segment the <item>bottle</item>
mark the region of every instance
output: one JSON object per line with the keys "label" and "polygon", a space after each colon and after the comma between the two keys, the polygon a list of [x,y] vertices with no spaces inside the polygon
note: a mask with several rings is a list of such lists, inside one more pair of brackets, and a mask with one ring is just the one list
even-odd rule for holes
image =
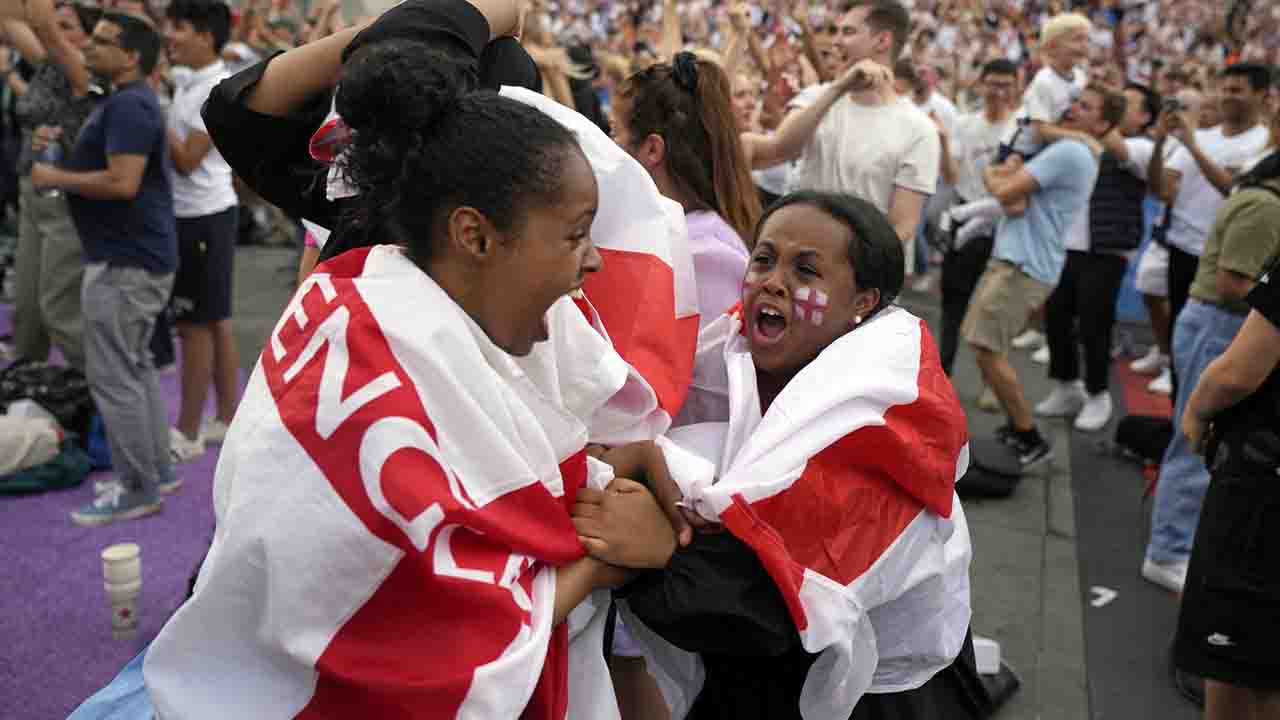
{"label": "bottle", "polygon": [[[60,139],[54,137],[37,156],[36,161],[58,167],[63,157],[63,149]],[[43,188],[36,193],[43,198],[56,198],[62,196],[62,191],[57,188]]]}

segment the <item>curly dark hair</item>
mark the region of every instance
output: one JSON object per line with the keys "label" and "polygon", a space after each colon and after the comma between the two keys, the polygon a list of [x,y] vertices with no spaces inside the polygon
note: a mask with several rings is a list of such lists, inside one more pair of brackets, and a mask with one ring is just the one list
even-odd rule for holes
{"label": "curly dark hair", "polygon": [[352,141],[338,168],[358,192],[343,212],[338,231],[365,240],[360,244],[395,243],[407,246],[411,258],[422,268],[431,257],[445,218],[459,206],[474,207],[500,230],[518,232],[524,212],[532,204],[554,202],[562,190],[562,170],[570,152],[585,158],[573,132],[537,109],[486,90],[477,90],[477,78],[470,68],[415,40],[393,39],[365,46],[348,59],[336,97],[336,109],[353,132]]}
{"label": "curly dark hair", "polygon": [[756,239],[768,219],[780,209],[793,205],[806,205],[814,207],[847,226],[852,235],[848,250],[848,257],[858,288],[862,290],[875,289],[880,293],[879,302],[867,317],[873,316],[896,300],[903,288],[905,268],[905,253],[900,239],[885,215],[869,202],[848,194],[813,191],[799,191],[783,196],[767,208],[756,227]]}

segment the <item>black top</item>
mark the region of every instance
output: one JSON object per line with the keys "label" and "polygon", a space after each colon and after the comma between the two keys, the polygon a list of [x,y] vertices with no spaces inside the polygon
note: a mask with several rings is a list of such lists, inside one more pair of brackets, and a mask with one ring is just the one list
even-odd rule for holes
{"label": "black top", "polygon": [[[1226,411],[1215,421],[1224,432],[1239,431],[1248,431],[1267,428],[1273,431],[1280,427],[1280,367],[1273,370],[1259,388],[1239,403]],[[1280,329],[1280,255],[1270,265],[1266,273],[1245,298],[1250,307],[1266,318],[1274,326]]]}
{"label": "black top", "polygon": [[771,718],[799,720],[798,698],[809,668],[817,656],[803,651],[795,625],[778,588],[749,546],[728,533],[697,535],[689,547],[677,550],[664,570],[643,573],[619,592],[640,619],[663,638],[686,651],[701,653],[706,673],[705,684],[689,716],[690,720]]}
{"label": "black top", "polygon": [[[664,570],[644,572],[617,593],[648,627],[679,648],[701,654],[706,674],[704,685],[688,716],[689,720],[800,720],[799,700],[806,676],[817,655],[806,652],[780,591],[750,547],[729,533],[696,536],[689,547],[677,550]],[[991,705],[978,675],[971,642],[968,637],[958,660],[915,691],[863,695],[849,720],[973,720],[986,715],[980,708]]]}
{"label": "black top", "polygon": [[[222,81],[211,93],[202,113],[210,138],[235,172],[251,189],[295,218],[305,218],[327,228],[335,228],[343,203],[326,199],[325,166],[310,158],[310,138],[323,122],[331,106],[332,91],[320,93],[299,110],[287,116],[264,115],[248,109],[244,103],[248,93],[258,82],[275,55]],[[452,58],[472,65],[481,88],[495,89],[505,84],[540,89],[540,76],[533,61],[514,38],[501,38],[489,43],[490,29],[483,15],[465,0],[410,0],[391,9],[353,39],[346,54],[367,43],[398,37],[423,41]],[[330,257],[350,248],[336,234],[327,241],[322,257]]]}

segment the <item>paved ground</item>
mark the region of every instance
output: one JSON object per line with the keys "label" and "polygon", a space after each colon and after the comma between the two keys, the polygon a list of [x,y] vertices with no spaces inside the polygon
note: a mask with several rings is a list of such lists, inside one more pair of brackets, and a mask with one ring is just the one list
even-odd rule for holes
{"label": "paved ground", "polygon": [[[1058,422],[1042,426],[1050,432],[1056,453],[1051,466],[1026,478],[1011,498],[995,501],[968,501],[966,505],[975,551],[972,571],[975,633],[999,640],[1006,660],[1022,678],[1022,689],[997,716],[1001,720],[1075,720],[1113,715],[1101,711],[1110,699],[1096,695],[1103,685],[1095,682],[1092,713],[1086,661],[1083,609],[1087,599],[1080,586],[1081,566],[1076,539],[1077,518],[1073,500],[1071,441],[1066,423]],[[236,330],[245,367],[249,370],[292,291],[296,253],[286,249],[249,247],[237,253]],[[978,375],[971,355],[963,350],[957,362],[955,386],[969,413],[971,435],[989,434],[998,422],[997,416],[975,411]],[[1048,393],[1049,385],[1042,367],[1031,364],[1025,352],[1015,352],[1014,361],[1034,403]],[[903,304],[935,324],[938,304],[932,296],[908,293]],[[1139,683],[1149,685],[1148,692],[1167,694],[1169,690],[1144,676]],[[1124,693],[1123,682],[1107,684],[1108,692]],[[1196,717],[1188,704],[1175,717]],[[1160,664],[1153,654],[1152,667]]]}

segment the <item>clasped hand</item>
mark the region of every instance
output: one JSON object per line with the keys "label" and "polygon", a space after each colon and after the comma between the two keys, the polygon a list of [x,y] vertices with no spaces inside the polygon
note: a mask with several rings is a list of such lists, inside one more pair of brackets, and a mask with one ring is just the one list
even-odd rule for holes
{"label": "clasped hand", "polygon": [[616,478],[604,491],[587,488],[579,490],[571,513],[574,526],[588,554],[600,561],[626,568],[660,568],[665,566],[676,549],[676,536],[667,517],[653,496],[643,485],[626,478]]}

